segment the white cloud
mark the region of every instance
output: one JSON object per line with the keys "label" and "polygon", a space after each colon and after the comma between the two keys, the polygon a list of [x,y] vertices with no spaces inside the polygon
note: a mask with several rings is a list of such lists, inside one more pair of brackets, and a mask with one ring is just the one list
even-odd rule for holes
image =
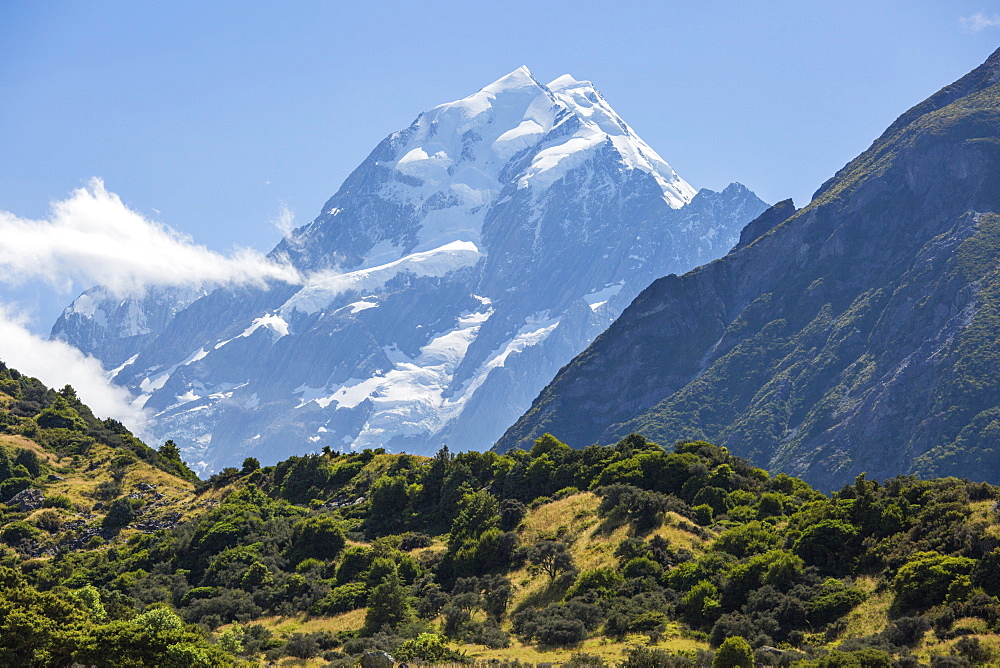
{"label": "white cloud", "polygon": [[[301,284],[300,274],[287,262],[275,261],[258,252],[244,249],[225,255],[210,250],[165,225],[153,222],[125,206],[118,196],[106,190],[102,180],[96,179],[55,204],[46,220],[27,220],[0,210],[0,285],[47,284],[62,292],[85,289],[99,283],[115,296],[141,296],[147,288],[172,286],[183,288],[240,285],[262,285],[272,280]],[[116,418],[138,434],[142,434],[148,417],[142,409],[132,405],[133,398],[125,388],[112,384],[100,362],[64,342],[46,340],[29,330],[27,320],[11,307],[0,303],[0,361],[57,389],[69,383],[98,416]],[[284,207],[276,223],[291,225],[293,214]]]}
{"label": "white cloud", "polygon": [[126,207],[117,195],[106,190],[101,180],[93,179],[87,187],[75,190],[69,198],[55,203],[47,220],[28,220],[0,210],[0,281],[14,283],[42,280],[65,292],[101,284],[118,296],[142,294],[146,287],[255,284],[261,285],[270,280],[298,283],[301,277],[291,265],[276,262],[253,250],[240,249],[227,256],[210,250],[168,227],[149,220]]}
{"label": "white cloud", "polygon": [[272,222],[275,227],[281,232],[283,237],[287,237],[294,228],[295,213],[283,202],[281,202],[279,213]]}
{"label": "white cloud", "polygon": [[987,28],[1000,27],[1000,14],[987,15],[982,11],[967,17],[961,17],[959,20],[963,27],[973,33],[979,32]]}
{"label": "white cloud", "polygon": [[141,409],[132,405],[132,398],[127,390],[110,383],[102,366],[97,359],[85,355],[75,348],[63,342],[45,340],[31,333],[24,325],[24,320],[7,306],[0,303],[0,341],[2,345],[0,359],[9,366],[27,375],[36,377],[50,387],[58,389],[69,383],[75,388],[81,400],[89,406],[98,417],[111,417],[120,421],[140,437],[144,432],[147,416]]}

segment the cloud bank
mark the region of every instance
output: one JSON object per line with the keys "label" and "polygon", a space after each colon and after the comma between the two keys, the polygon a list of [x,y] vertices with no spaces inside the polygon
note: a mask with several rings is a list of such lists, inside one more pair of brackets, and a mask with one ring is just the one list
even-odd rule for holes
{"label": "cloud bank", "polygon": [[[94,179],[85,187],[74,191],[67,199],[54,203],[46,220],[28,220],[0,210],[0,283],[15,285],[44,282],[63,294],[100,284],[117,297],[141,296],[150,287],[201,287],[245,285],[263,285],[270,281],[300,283],[302,278],[292,265],[273,260],[254,250],[237,250],[228,255],[217,253],[168,227],[150,220],[125,206],[118,196],[107,191],[101,179]],[[129,391],[110,383],[100,362],[63,342],[43,339],[29,330],[26,318],[10,306],[0,303],[0,361],[57,389],[70,383],[98,416],[116,418],[141,435],[148,416],[133,404]],[[292,214],[284,209],[278,223],[290,226]]]}
{"label": "cloud bank", "polygon": [[126,389],[114,385],[108,380],[104,369],[97,359],[85,355],[75,348],[61,341],[40,339],[24,326],[24,319],[16,314],[9,306],[0,303],[0,359],[10,367],[28,375],[36,377],[49,386],[58,389],[69,383],[77,390],[78,395],[94,412],[99,417],[111,417],[120,421],[141,436],[148,417],[140,408],[132,405],[132,398]]}
{"label": "cloud bank", "polygon": [[55,203],[47,220],[28,220],[0,210],[0,279],[10,283],[43,280],[66,293],[75,286],[86,288],[99,283],[117,296],[141,295],[149,286],[191,287],[205,285],[262,285],[270,280],[298,283],[302,280],[292,265],[273,261],[257,251],[242,249],[226,256],[196,244],[192,239],[156,222],[150,221],[125,206],[116,194],[108,192],[100,179],[93,179],[88,186],[74,191],[69,198]]}

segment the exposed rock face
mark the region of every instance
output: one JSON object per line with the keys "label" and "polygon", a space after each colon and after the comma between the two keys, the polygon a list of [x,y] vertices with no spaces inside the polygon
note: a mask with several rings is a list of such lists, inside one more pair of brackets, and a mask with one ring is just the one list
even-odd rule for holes
{"label": "exposed rock face", "polygon": [[745,228],[739,245],[723,259],[683,275],[661,278],[642,293],[614,324],[557,376],[496,446],[501,450],[525,446],[546,431],[577,447],[611,442],[634,430],[665,443],[681,438],[707,438],[770,468],[801,475],[814,484],[829,488],[845,483],[861,472],[880,477],[910,472],[1000,481],[1000,228],[1000,51],[981,67],[904,114],[866,151],[820,188],[812,202],[800,212],[781,202]]}
{"label": "exposed rock face", "polygon": [[42,507],[44,502],[44,497],[42,492],[35,488],[28,488],[14,495],[7,503],[10,505],[17,506],[20,512],[28,512],[36,510]]}
{"label": "exposed rock face", "polygon": [[767,208],[751,191],[736,183],[721,192],[696,191],[631,130],[590,83],[562,77],[544,86],[521,68],[469,97],[422,113],[409,128],[388,136],[344,183],[315,220],[282,240],[272,255],[287,258],[306,279],[303,285],[274,285],[267,289],[216,290],[204,296],[156,293],[139,300],[116,300],[99,288],[78,298],[54,327],[53,334],[100,358],[153,414],[153,438],[176,440],[187,458],[212,471],[255,455],[264,464],[325,447],[337,450],[377,447],[428,454],[445,445],[457,450],[489,448],[561,366],[586,347],[654,278],[711,261],[732,248],[743,226]]}

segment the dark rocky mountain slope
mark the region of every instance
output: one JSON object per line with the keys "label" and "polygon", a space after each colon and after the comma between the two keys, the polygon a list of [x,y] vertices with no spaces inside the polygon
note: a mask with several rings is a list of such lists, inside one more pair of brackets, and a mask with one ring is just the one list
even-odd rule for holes
{"label": "dark rocky mountain slope", "polygon": [[671,275],[654,282],[591,346],[563,368],[495,447],[501,451],[527,446],[542,433],[551,432],[575,447],[611,442],[634,430],[660,441],[697,437],[721,443],[763,465],[799,475],[828,489],[865,472],[878,478],[903,472],[1000,481],[1000,51],[996,52],[980,67],[902,115],[872,146],[823,185],[808,206],[796,212],[787,201],[774,206],[746,228],[739,244],[726,257],[681,276]]}

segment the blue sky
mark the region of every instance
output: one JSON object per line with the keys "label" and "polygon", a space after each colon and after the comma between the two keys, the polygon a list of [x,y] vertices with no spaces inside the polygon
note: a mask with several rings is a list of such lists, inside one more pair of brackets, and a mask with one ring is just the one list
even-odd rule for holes
{"label": "blue sky", "polygon": [[[274,224],[283,209],[293,212],[296,226],[310,221],[349,173],[384,136],[409,124],[420,111],[469,94],[523,64],[544,83],[564,73],[593,81],[620,115],[693,186],[717,189],[739,180],[770,202],[792,196],[802,206],[819,184],[864,148],[900,113],[981,63],[1000,43],[1000,2],[590,2],[511,2],[86,2],[4,3],[0,11],[0,151],[0,208],[23,218],[46,218],[50,205],[97,176],[132,209],[225,254],[238,245],[267,252],[281,237]],[[54,281],[57,287],[0,284],[0,301],[15,303],[31,316],[30,328],[44,333],[63,306],[86,286],[86,276]]]}

